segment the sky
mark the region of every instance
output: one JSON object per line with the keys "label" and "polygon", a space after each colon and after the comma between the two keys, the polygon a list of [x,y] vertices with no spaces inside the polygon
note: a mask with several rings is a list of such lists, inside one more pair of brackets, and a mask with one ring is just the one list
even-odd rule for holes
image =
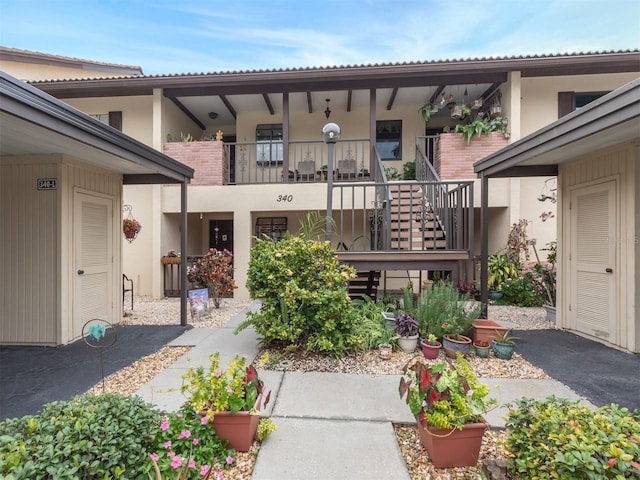
{"label": "sky", "polygon": [[634,49],[640,49],[640,0],[323,0],[199,0],[0,0],[0,46],[123,65],[141,66],[145,74],[194,73],[384,63]]}

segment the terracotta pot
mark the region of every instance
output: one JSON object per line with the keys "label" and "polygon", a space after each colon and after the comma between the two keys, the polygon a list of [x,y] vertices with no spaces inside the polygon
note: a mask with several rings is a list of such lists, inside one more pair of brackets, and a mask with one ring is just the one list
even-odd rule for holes
{"label": "terracotta pot", "polygon": [[455,339],[451,334],[447,334],[443,336],[443,346],[446,355],[450,358],[456,358],[456,353],[459,352],[465,356],[469,353],[471,348],[472,342],[471,338],[462,335],[458,335]]}
{"label": "terracotta pot", "polygon": [[[225,411],[214,413],[213,427],[217,435],[221,438],[229,442],[229,447],[239,451],[248,452],[253,442],[259,425],[260,415],[256,414],[252,414],[248,411],[242,411],[234,413]],[[254,406],[254,410],[259,408],[261,401],[261,396],[260,394]]]}
{"label": "terracotta pot", "polygon": [[161,260],[162,264],[180,264],[181,262],[181,258],[179,257],[173,257],[163,256]]}
{"label": "terracotta pot", "polygon": [[435,344],[430,344],[425,340],[421,340],[421,346],[422,352],[425,358],[429,359],[433,359],[437,358],[441,348],[442,344],[436,341]]}
{"label": "terracotta pot", "polygon": [[475,319],[473,322],[473,338],[474,342],[479,341],[485,341],[490,343],[496,336],[506,333],[509,329],[498,322],[490,319]]}
{"label": "terracotta pot", "polygon": [[426,449],[433,464],[437,468],[464,467],[464,466],[475,467],[478,462],[482,440],[485,431],[488,426],[486,423],[472,423],[464,425],[462,430],[452,429],[454,430],[436,429],[429,426],[426,431],[418,418],[418,430],[423,447]]}

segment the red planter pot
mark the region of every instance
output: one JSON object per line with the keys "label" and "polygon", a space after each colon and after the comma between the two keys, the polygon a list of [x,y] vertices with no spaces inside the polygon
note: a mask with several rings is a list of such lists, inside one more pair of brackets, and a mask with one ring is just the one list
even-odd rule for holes
{"label": "red planter pot", "polygon": [[[254,440],[259,424],[261,418],[259,414],[252,414],[248,411],[241,411],[234,413],[224,411],[214,413],[213,427],[217,435],[221,438],[229,442],[229,447],[239,451],[245,452],[249,451]],[[259,395],[255,404],[253,410],[257,410],[261,403],[261,395]]]}
{"label": "red planter pot", "polygon": [[464,467],[466,466],[473,467],[477,465],[480,454],[480,450],[484,433],[486,429],[489,425],[485,423],[472,423],[464,425],[462,430],[452,429],[454,430],[436,429],[429,426],[426,431],[418,418],[418,430],[423,447],[426,449],[433,464],[437,468]]}
{"label": "red planter pot", "polygon": [[439,342],[434,342],[437,344],[433,345],[429,344],[426,340],[421,340],[421,346],[422,352],[425,358],[430,359],[434,359],[438,357],[442,344]]}

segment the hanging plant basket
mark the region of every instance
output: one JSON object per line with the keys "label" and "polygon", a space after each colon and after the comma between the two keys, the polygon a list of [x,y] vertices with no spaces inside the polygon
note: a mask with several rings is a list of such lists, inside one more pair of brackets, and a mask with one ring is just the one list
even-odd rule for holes
{"label": "hanging plant basket", "polygon": [[138,221],[130,217],[123,219],[123,233],[125,237],[130,243],[136,238],[138,234],[141,230],[141,225]]}

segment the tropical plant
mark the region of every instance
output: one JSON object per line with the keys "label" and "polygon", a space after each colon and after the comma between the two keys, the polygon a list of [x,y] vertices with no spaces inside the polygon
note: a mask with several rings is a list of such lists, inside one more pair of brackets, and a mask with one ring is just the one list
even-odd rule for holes
{"label": "tropical plant", "polygon": [[387,179],[387,180],[391,181],[398,180],[401,178],[397,168],[393,167],[386,167],[384,168]]}
{"label": "tropical plant", "polygon": [[484,112],[479,112],[475,118],[465,117],[467,120],[462,123],[458,123],[454,128],[454,133],[460,133],[469,144],[474,137],[482,135],[487,135],[493,132],[500,132],[505,138],[509,138],[508,125],[508,121],[506,117],[499,116],[493,117],[493,118]]}
{"label": "tropical plant", "polygon": [[513,345],[517,342],[515,342],[518,338],[511,335],[511,330],[506,330],[508,331],[501,332],[497,332],[495,336],[494,337],[494,341],[498,343]]}
{"label": "tropical plant", "polygon": [[440,429],[461,429],[465,424],[483,421],[481,416],[487,412],[491,406],[497,403],[494,399],[487,399],[490,390],[487,385],[479,382],[469,363],[458,353],[455,362],[442,361],[433,365],[428,365],[419,360],[412,364],[405,365],[399,387],[400,398],[406,397],[406,401],[412,413],[425,429],[431,426]]}
{"label": "tropical plant", "polygon": [[527,228],[529,221],[525,219],[519,219],[518,222],[513,223],[508,234],[505,254],[511,263],[519,270],[521,270],[523,257],[527,262],[530,258],[529,249],[529,242],[527,232]]}
{"label": "tropical plant", "polygon": [[220,368],[220,352],[210,354],[210,365],[206,371],[204,367],[190,368],[182,377],[181,392],[186,395],[189,403],[198,412],[205,411],[212,421],[216,412],[227,411],[233,413],[240,411],[252,411],[260,395],[265,395],[258,407],[269,404],[270,393],[265,392],[263,381],[259,379],[256,369],[251,365],[247,365],[246,356],[236,356],[230,361],[225,370]]}
{"label": "tropical plant", "polygon": [[555,241],[547,243],[546,248],[542,249],[548,251],[546,259],[546,264],[542,264],[539,260],[534,266],[534,271],[536,275],[536,280],[539,286],[544,292],[548,301],[550,306],[556,306],[556,272],[557,250],[557,242]]}
{"label": "tropical plant", "polygon": [[382,314],[388,310],[391,306],[381,301],[375,302],[368,297],[364,297],[362,300],[354,304],[357,319],[355,333],[361,340],[359,348],[366,351],[374,349],[381,344],[388,344],[393,345],[398,340],[394,330],[387,328],[386,322]]}
{"label": "tropical plant", "polygon": [[336,230],[336,224],[334,219],[320,214],[318,211],[309,211],[300,222],[300,227],[298,231],[298,236],[308,240],[321,240],[320,237],[326,234],[327,221],[330,224],[332,229]]}
{"label": "tropical plant", "polygon": [[519,270],[514,263],[513,264],[505,254],[497,253],[488,257],[487,265],[488,269],[488,283],[490,288],[497,289],[510,278],[519,276]]}
{"label": "tropical plant", "polygon": [[410,337],[418,334],[419,329],[419,325],[416,319],[410,314],[406,313],[402,313],[395,318],[395,330],[399,337]]}
{"label": "tropical plant", "polygon": [[416,178],[416,163],[415,161],[411,161],[403,164],[403,174],[402,176],[403,180],[415,180]]}
{"label": "tropical plant", "polygon": [[423,104],[418,110],[420,114],[427,124],[430,119],[433,108],[433,106],[431,103],[427,102],[428,103]]}
{"label": "tropical plant", "polygon": [[356,335],[357,316],[347,292],[347,281],[355,276],[355,271],[352,267],[339,263],[335,249],[327,242],[310,240],[287,233],[282,240],[275,242],[268,238],[257,239],[251,253],[248,271],[247,287],[253,297],[263,300],[258,312],[249,312],[245,321],[237,327],[236,333],[252,325],[265,343],[276,342],[288,349],[303,348],[314,351],[320,351],[339,356],[358,347],[362,339]]}
{"label": "tropical plant", "polygon": [[211,248],[207,254],[202,257],[195,260],[187,267],[187,277],[189,281],[199,286],[208,288],[209,294],[213,301],[216,308],[220,308],[221,298],[232,294],[233,290],[237,288],[233,278],[233,254],[229,251],[225,249],[221,251]]}
{"label": "tropical plant", "polygon": [[607,479],[640,479],[640,411],[632,412],[615,404],[606,405],[595,410],[572,401],[551,396],[544,400],[522,398],[510,404],[506,422],[507,436],[506,446],[510,454],[508,458],[508,473],[516,478],[529,478],[550,479],[554,478]]}
{"label": "tropical plant", "polygon": [[503,294],[503,303],[524,307],[535,307],[542,306],[544,302],[544,296],[543,291],[535,276],[534,272],[528,271],[517,276],[507,279],[501,286],[501,290]]}

